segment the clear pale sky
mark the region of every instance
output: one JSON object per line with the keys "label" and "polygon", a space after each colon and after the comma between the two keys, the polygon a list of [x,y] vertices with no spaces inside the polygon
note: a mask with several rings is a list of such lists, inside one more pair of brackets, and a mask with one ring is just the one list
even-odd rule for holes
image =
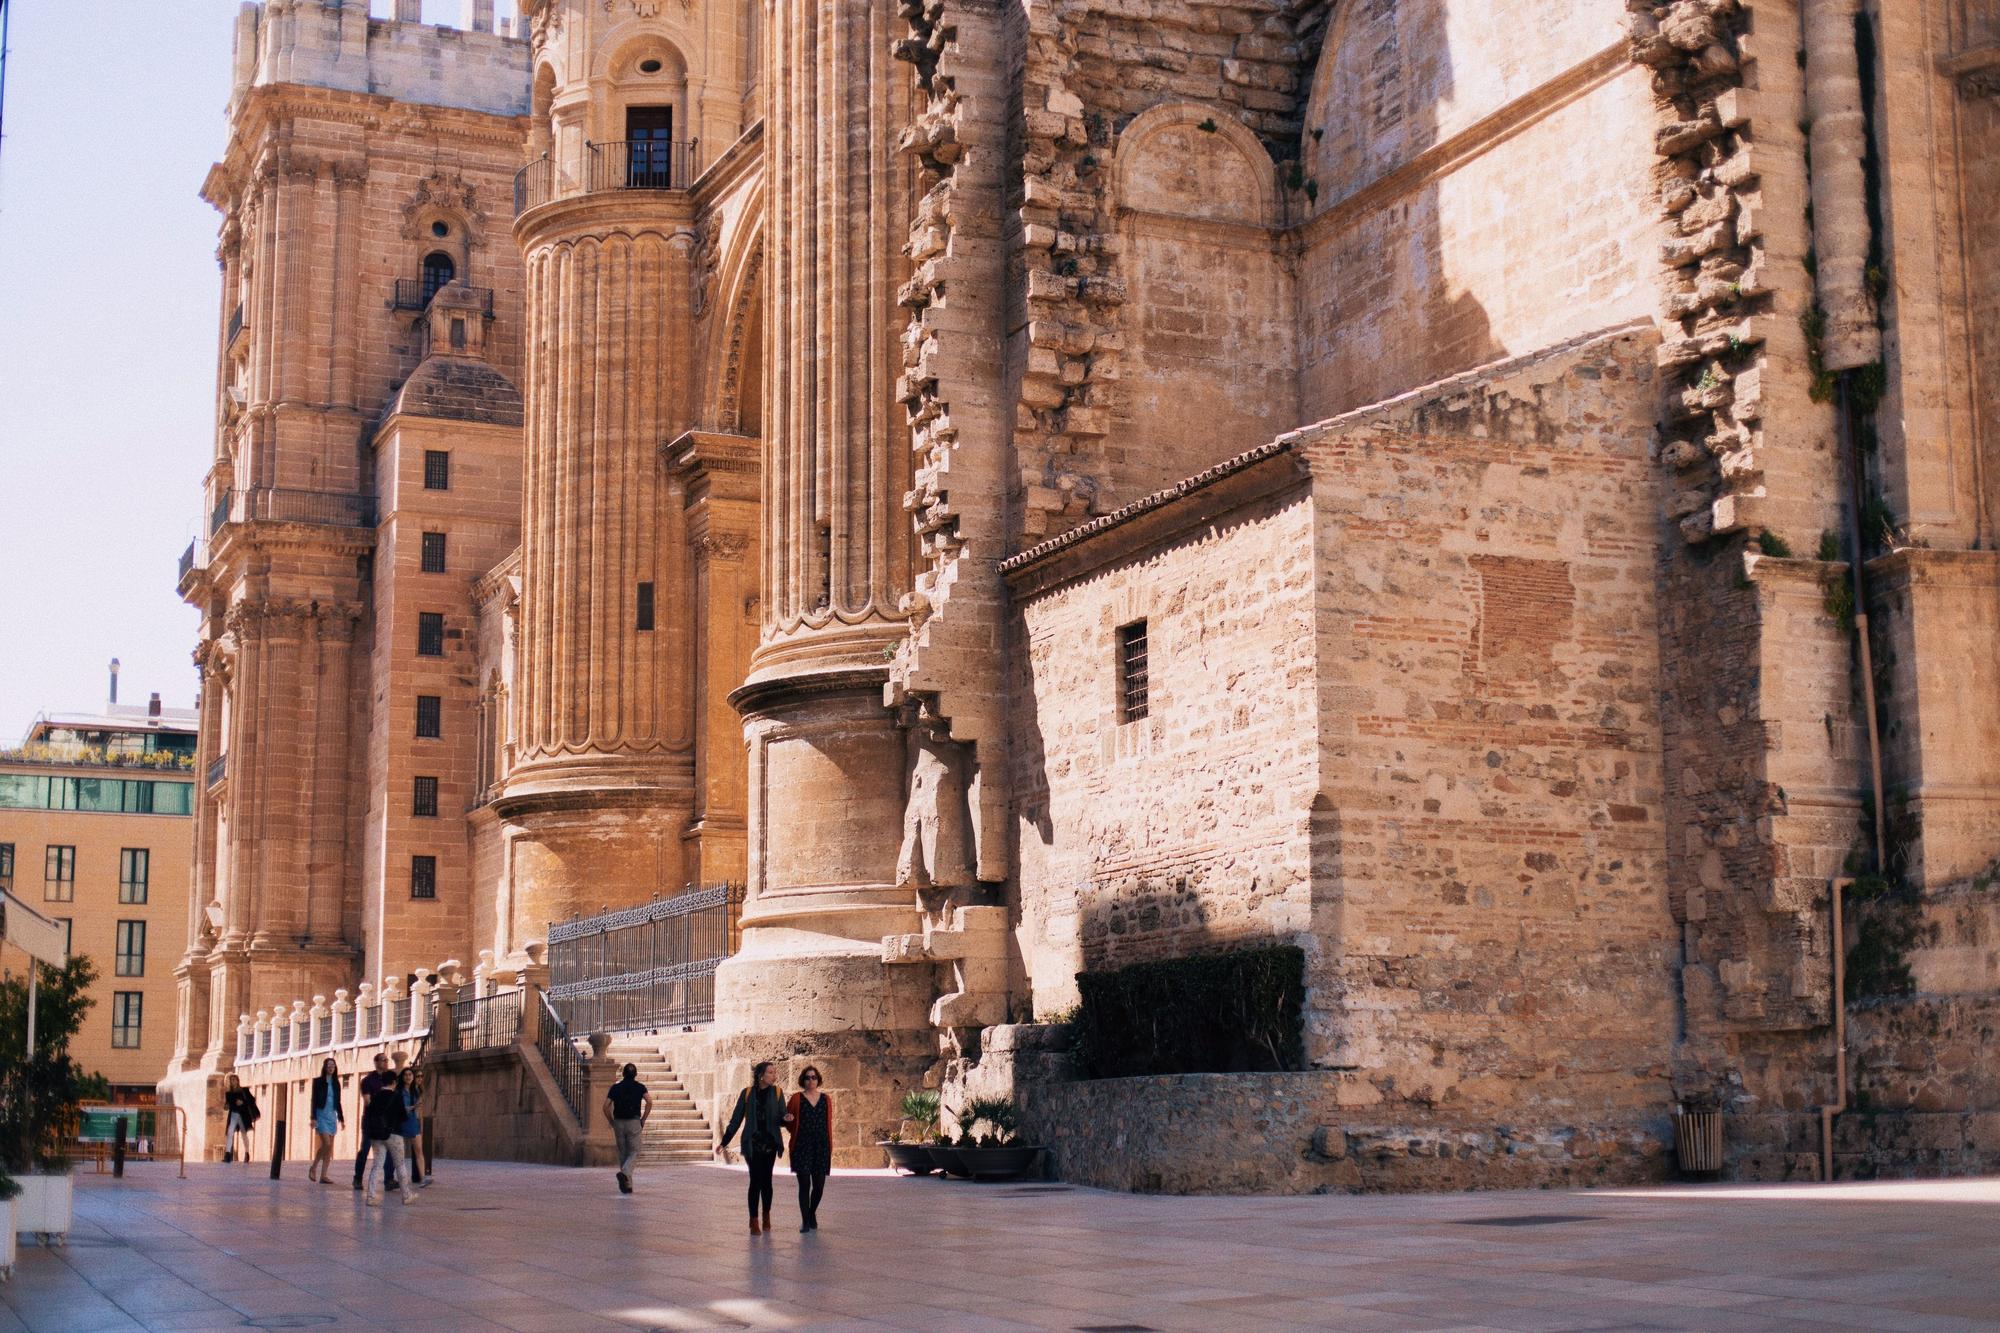
{"label": "clear pale sky", "polygon": [[[15,743],[41,709],[95,708],[105,700],[107,661],[122,659],[120,702],[142,702],[156,690],[168,706],[192,706],[198,684],[191,662],[197,617],[174,593],[177,558],[197,528],[201,480],[212,454],[219,277],[214,257],[218,217],[197,195],[208,168],[223,153],[235,0],[8,0],[12,11],[0,169],[0,745]],[[460,0],[425,0],[427,21],[458,22]],[[378,17],[393,10],[392,0],[373,0]]]}

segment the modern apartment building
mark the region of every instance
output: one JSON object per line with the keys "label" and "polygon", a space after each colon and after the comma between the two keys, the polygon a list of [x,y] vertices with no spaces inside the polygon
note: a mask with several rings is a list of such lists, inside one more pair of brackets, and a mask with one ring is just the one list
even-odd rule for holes
{"label": "modern apartment building", "polygon": [[[0,750],[0,885],[67,928],[70,954],[88,954],[97,964],[95,999],[73,1052],[86,1069],[109,1079],[115,1103],[148,1104],[173,1052],[175,993],[174,965],[186,946],[193,839],[194,710],[163,708],[156,693],[145,706],[119,705],[114,699],[100,711],[48,713],[36,720],[18,747]],[[19,976],[26,968],[26,956],[0,945],[0,971]]]}

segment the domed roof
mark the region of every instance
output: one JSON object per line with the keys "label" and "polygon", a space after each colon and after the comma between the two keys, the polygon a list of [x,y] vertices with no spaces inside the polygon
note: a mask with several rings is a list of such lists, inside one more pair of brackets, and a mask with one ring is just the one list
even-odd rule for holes
{"label": "domed roof", "polygon": [[524,417],[522,393],[506,377],[485,361],[470,357],[433,355],[421,363],[393,398],[385,417],[397,414],[520,427]]}

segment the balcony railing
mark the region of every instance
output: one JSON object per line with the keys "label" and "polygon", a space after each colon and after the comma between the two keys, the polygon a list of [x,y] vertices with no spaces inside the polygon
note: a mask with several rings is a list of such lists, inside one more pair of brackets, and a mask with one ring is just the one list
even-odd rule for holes
{"label": "balcony railing", "polygon": [[227,770],[227,753],[216,756],[208,767],[206,779],[206,787],[211,789],[221,783],[226,776]]}
{"label": "balcony railing", "polygon": [[[426,311],[433,298],[449,284],[435,284],[422,278],[410,279],[395,279],[393,302],[394,309],[401,311]],[[488,316],[494,315],[494,294],[492,289],[461,285],[459,289],[479,299],[483,313]]]}
{"label": "balcony railing", "polygon": [[244,307],[240,302],[233,310],[228,323],[225,344],[226,348],[233,347],[244,326]]}
{"label": "balcony railing", "polygon": [[515,194],[516,216],[551,200],[589,194],[623,191],[673,191],[689,189],[700,170],[699,140],[681,141],[651,140],[627,140],[587,144],[581,182],[565,177],[546,154],[517,172]]}
{"label": "balcony railing", "polygon": [[245,491],[225,491],[218,499],[209,519],[211,537],[226,523],[260,521],[295,523],[318,526],[372,528],[376,523],[376,506],[374,496],[285,488],[258,488]]}
{"label": "balcony railing", "polygon": [[196,566],[198,555],[198,540],[191,540],[188,546],[179,559],[176,583],[184,582]]}

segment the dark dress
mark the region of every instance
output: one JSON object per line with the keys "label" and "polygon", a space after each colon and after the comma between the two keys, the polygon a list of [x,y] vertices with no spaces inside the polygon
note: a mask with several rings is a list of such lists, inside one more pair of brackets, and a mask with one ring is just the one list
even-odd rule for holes
{"label": "dark dress", "polygon": [[791,1140],[791,1168],[797,1175],[828,1176],[831,1168],[831,1145],[828,1118],[830,1100],[823,1094],[816,1106],[799,1097],[798,1121]]}

